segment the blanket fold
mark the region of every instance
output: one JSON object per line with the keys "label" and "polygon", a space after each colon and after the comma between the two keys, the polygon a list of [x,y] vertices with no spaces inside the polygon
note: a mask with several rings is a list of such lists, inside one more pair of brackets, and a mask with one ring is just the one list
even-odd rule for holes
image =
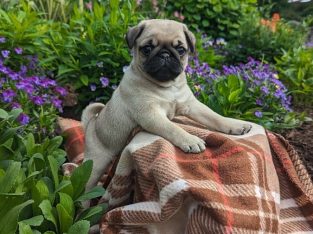
{"label": "blanket fold", "polygon": [[270,132],[265,132],[261,126],[254,124],[250,133],[242,136],[233,136],[209,131],[202,126],[186,118],[181,117],[173,120],[181,127],[190,133],[198,136],[206,141],[207,146],[205,152],[198,154],[186,154],[166,140],[158,136],[144,132],[139,132],[124,149],[118,161],[113,177],[109,182],[105,194],[99,202],[107,202],[110,210],[104,214],[100,223],[101,233],[209,233],[313,233],[313,185],[306,170],[294,149],[280,136]]}

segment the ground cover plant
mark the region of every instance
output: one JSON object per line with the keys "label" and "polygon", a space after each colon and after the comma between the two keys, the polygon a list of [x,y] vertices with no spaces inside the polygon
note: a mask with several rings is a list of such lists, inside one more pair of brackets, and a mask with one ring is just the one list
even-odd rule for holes
{"label": "ground cover plant", "polygon": [[186,71],[192,89],[199,100],[221,115],[251,121],[260,124],[269,129],[291,128],[299,125],[300,122],[296,114],[291,111],[291,96],[288,96],[288,92],[286,87],[279,79],[277,72],[271,69],[269,65],[256,60],[250,57],[248,63],[235,66],[228,66],[224,65],[221,70],[214,70],[206,63],[201,63],[196,56],[192,61],[192,65],[187,67]]}

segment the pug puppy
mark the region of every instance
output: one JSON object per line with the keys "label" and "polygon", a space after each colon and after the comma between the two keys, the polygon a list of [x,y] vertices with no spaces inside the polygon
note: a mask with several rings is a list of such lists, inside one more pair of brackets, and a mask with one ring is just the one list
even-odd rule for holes
{"label": "pug puppy", "polygon": [[95,186],[100,177],[114,157],[118,155],[125,146],[127,139],[134,128],[140,126],[146,131],[160,136],[166,139],[183,151],[189,153],[198,153],[205,150],[205,141],[185,131],[171,121],[176,115],[184,115],[206,126],[211,130],[228,134],[241,135],[250,131],[251,125],[246,122],[221,116],[197,100],[188,86],[184,72],[188,62],[188,53],[195,51],[195,37],[184,24],[170,20],[151,19],[142,21],[136,26],[129,29],[126,36],[128,47],[133,50],[133,58],[120,83],[109,102],[105,105],[98,103],[91,104],[83,111],[82,120],[85,131],[85,160],[93,160],[93,171],[90,179],[86,186],[87,190]]}

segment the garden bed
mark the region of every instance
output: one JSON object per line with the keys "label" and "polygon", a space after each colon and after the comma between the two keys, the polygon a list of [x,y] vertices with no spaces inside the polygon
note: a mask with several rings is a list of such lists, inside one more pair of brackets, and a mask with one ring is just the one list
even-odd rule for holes
{"label": "garden bed", "polygon": [[[302,123],[304,124],[299,127],[294,129],[284,131],[282,134],[290,143],[295,149],[298,153],[301,158],[304,161],[309,173],[312,179],[313,177],[313,159],[312,155],[313,149],[313,122],[311,121],[312,122],[308,122]],[[308,115],[308,117],[313,118],[313,111],[311,107],[296,107],[296,110],[300,112],[306,112]]]}

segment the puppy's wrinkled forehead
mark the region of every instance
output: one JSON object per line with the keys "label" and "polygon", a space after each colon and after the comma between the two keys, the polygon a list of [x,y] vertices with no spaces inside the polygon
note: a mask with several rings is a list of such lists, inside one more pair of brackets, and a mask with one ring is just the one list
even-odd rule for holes
{"label": "puppy's wrinkled forehead", "polygon": [[183,44],[187,45],[186,37],[185,37],[183,24],[179,23],[175,21],[167,20],[147,20],[142,22],[143,23],[145,28],[140,36],[140,38],[144,38],[141,40],[139,40],[139,44],[137,45],[141,46],[146,44],[150,42],[155,46],[159,45],[160,43],[169,45],[176,46],[179,44]]}

